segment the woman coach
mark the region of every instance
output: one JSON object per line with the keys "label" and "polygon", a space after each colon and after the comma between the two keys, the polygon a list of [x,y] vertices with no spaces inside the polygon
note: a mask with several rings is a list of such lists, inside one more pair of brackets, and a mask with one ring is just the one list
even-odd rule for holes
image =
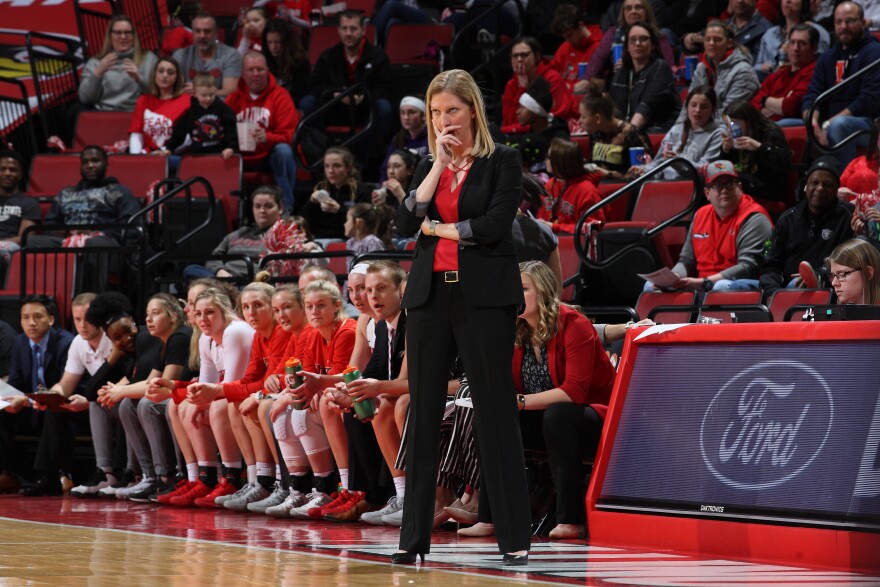
{"label": "woman coach", "polygon": [[428,143],[432,156],[421,163],[412,181],[412,189],[397,213],[398,229],[403,235],[420,232],[402,306],[408,311],[407,344],[411,398],[407,444],[407,484],[399,551],[391,556],[394,563],[411,563],[429,553],[439,453],[440,423],[446,400],[446,384],[452,359],[459,353],[471,386],[483,481],[495,523],[497,540],[505,565],[527,564],[530,539],[530,514],[520,432],[511,370],[516,318],[523,296],[511,230],[521,194],[521,160],[517,150],[494,144],[489,134],[482,96],[472,77],[463,70],[449,70],[434,77],[427,93],[431,122],[428,126]]}

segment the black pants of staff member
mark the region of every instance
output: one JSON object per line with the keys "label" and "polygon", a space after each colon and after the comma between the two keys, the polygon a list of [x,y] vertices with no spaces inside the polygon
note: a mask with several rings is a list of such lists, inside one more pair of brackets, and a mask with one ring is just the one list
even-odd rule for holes
{"label": "black pants of staff member", "polygon": [[[535,450],[546,450],[556,496],[556,524],[586,524],[585,482],[587,473],[582,459],[595,457],[603,423],[596,411],[589,406],[570,403],[557,403],[549,406],[544,410],[520,412],[522,438],[525,448]],[[486,492],[480,491],[479,521],[492,523],[491,504],[483,497]]]}
{"label": "black pants of staff member", "polygon": [[485,486],[495,519],[495,529],[500,552],[506,553],[529,549],[531,529],[528,493],[518,415],[511,371],[516,319],[514,307],[473,307],[467,302],[459,285],[445,283],[435,274],[430,297],[423,306],[407,311],[407,347],[411,397],[409,428],[407,439],[406,494],[399,549],[416,553],[428,553],[430,549],[434,501],[440,453],[440,425],[446,400],[446,385],[449,367],[457,349],[469,380],[474,408],[474,425],[480,440],[479,446]]}

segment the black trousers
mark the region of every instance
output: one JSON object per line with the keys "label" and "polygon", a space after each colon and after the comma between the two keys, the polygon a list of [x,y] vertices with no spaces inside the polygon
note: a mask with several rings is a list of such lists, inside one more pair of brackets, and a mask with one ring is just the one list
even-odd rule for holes
{"label": "black trousers", "polygon": [[440,454],[440,425],[445,405],[448,370],[457,351],[460,355],[470,385],[474,411],[474,425],[479,437],[479,451],[485,491],[495,517],[496,536],[500,552],[505,553],[529,549],[531,533],[529,502],[519,423],[511,370],[515,331],[516,312],[514,307],[473,307],[465,299],[459,285],[445,283],[435,275],[429,300],[422,306],[407,311],[407,349],[411,398],[407,442],[406,493],[399,549],[426,554],[430,549],[434,501]]}
{"label": "black trousers", "polygon": [[[597,413],[589,406],[570,403],[558,403],[548,406],[545,410],[520,412],[520,421],[525,449],[546,450],[556,496],[556,523],[561,524],[584,524],[586,520],[586,471],[582,460],[595,456],[601,434],[603,422]],[[492,523],[493,517],[490,503],[485,500],[481,491],[479,507],[479,521]]]}

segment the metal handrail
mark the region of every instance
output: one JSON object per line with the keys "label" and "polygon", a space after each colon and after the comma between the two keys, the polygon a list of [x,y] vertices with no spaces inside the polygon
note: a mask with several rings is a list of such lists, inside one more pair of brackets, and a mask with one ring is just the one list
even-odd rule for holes
{"label": "metal handrail", "polygon": [[837,143],[832,147],[827,147],[820,145],[815,136],[815,130],[812,125],[813,116],[817,108],[820,104],[825,102],[845,88],[880,67],[880,60],[877,60],[857,72],[851,76],[844,79],[839,83],[833,86],[818,96],[809,109],[806,119],[806,130],[809,146],[815,148],[822,154],[834,154],[844,146],[858,137],[865,134],[870,134],[870,130],[858,130]]}
{"label": "metal handrail", "polygon": [[[342,142],[340,146],[346,147],[365,134],[371,131],[374,124],[374,110],[371,93],[367,87],[359,83],[346,88],[338,95],[323,104],[317,109],[302,119],[296,129],[292,142],[294,146],[293,152],[299,166],[311,172],[315,172],[321,167],[323,158],[310,165],[300,159],[297,147],[301,133],[301,129],[305,128],[309,122],[342,101],[345,97],[362,93],[366,102],[370,105],[367,121],[360,131],[356,132]],[[354,128],[354,103],[349,104],[352,115],[352,128]]]}
{"label": "metal handrail", "polygon": [[[178,179],[170,178],[162,181],[154,188],[158,191],[162,186],[180,183],[170,190],[130,217],[128,221],[129,225],[175,197],[184,190],[187,207],[191,204],[193,198],[190,188],[193,184],[201,184],[206,188],[208,204],[208,214],[203,222],[180,237],[172,244],[173,248],[183,245],[211,224],[213,220],[216,200],[213,189],[209,181],[200,176],[194,176],[182,182]],[[146,261],[146,266],[151,266],[169,255],[170,251],[166,249],[158,252]]]}
{"label": "metal handrail", "polygon": [[575,249],[582,263],[592,269],[603,269],[611,265],[638,246],[638,242],[627,245],[606,259],[599,261],[592,261],[587,255],[585,239],[589,239],[589,233],[584,234],[583,228],[589,216],[620,198],[635,188],[640,186],[670,166],[675,166],[678,172],[684,167],[693,178],[694,190],[689,205],[681,211],[645,231],[645,235],[649,238],[675,224],[692,213],[696,208],[697,201],[702,193],[703,183],[703,178],[691,161],[681,157],[675,157],[664,162],[633,181],[625,185],[588,209],[579,218],[575,228]]}
{"label": "metal handrail", "polygon": [[360,254],[354,257],[351,266],[353,267],[359,263],[366,261],[386,260],[401,261],[411,261],[414,255],[414,251],[373,251]]}

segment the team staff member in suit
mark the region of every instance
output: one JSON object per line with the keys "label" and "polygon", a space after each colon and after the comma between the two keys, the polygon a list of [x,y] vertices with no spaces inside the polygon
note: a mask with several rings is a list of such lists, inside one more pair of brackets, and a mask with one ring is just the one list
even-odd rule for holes
{"label": "team staff member in suit", "polygon": [[416,187],[398,209],[397,226],[402,235],[420,232],[402,307],[408,311],[407,346],[411,400],[407,448],[406,495],[399,551],[392,556],[392,563],[411,563],[429,551],[438,467],[440,424],[446,400],[446,383],[454,355],[459,352],[471,386],[485,487],[494,516],[498,544],[505,564],[527,564],[530,539],[530,517],[521,439],[511,369],[517,307],[524,302],[511,230],[522,190],[521,158],[515,150],[491,142],[482,96],[472,77],[462,69],[440,72],[429,85],[427,96],[431,117],[428,142],[432,157],[421,163],[411,185]]}
{"label": "team staff member in suit", "polygon": [[[50,388],[61,379],[66,362],[68,350],[73,340],[73,335],[55,326],[56,304],[49,298],[42,295],[30,295],[22,300],[20,314],[22,333],[17,336],[13,347],[8,383],[28,395],[33,392]],[[38,433],[40,438],[33,468],[37,476],[35,484],[20,491],[26,496],[61,495],[62,491],[58,474],[59,468],[69,472],[73,456],[72,451],[75,428],[74,418],[69,413],[46,411],[42,421],[42,429],[31,431]],[[0,458],[13,460],[20,453],[14,438],[16,423],[26,429],[31,424],[29,416],[13,416],[26,407],[34,407],[28,396],[4,397],[10,403],[0,417]],[[2,469],[8,468],[4,461]]]}

